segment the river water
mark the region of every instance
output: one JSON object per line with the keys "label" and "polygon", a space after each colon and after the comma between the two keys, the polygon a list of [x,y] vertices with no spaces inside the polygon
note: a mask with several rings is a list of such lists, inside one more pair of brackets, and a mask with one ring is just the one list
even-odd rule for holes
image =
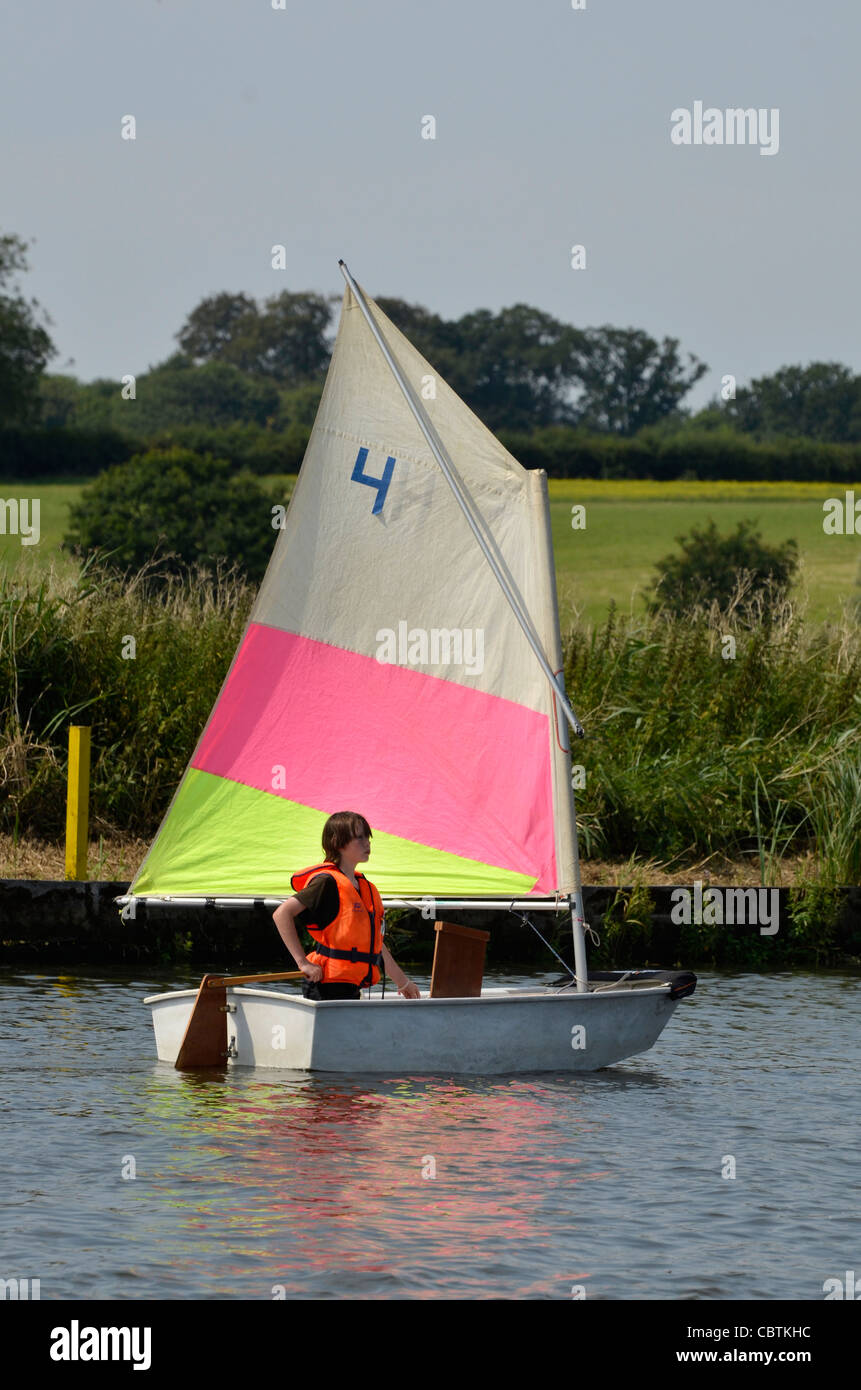
{"label": "river water", "polygon": [[[858,1198],[859,977],[840,973],[757,975],[703,973],[694,998],[683,1001],[652,1051],[599,1074],[569,1076],[391,1078],[254,1071],[183,1075],[156,1059],[146,994],[200,982],[171,970],[0,971],[3,1041],[0,1278],[39,1279],[42,1299],[503,1298],[586,1299],[823,1299],[823,1282],[861,1268],[861,1219]],[[556,977],[488,972],[488,984]]]}

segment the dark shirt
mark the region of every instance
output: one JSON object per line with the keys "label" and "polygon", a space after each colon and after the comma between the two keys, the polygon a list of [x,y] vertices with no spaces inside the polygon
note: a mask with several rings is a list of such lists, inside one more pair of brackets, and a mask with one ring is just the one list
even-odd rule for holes
{"label": "dark shirt", "polygon": [[340,902],[337,884],[331,874],[321,873],[305,888],[294,895],[302,904],[303,910],[294,918],[296,926],[306,928],[310,926],[324,928],[331,924],[339,914]]}

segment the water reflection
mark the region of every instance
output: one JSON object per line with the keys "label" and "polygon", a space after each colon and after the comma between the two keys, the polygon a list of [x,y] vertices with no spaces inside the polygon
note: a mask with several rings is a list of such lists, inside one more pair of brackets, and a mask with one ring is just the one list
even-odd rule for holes
{"label": "water reflection", "polygon": [[[171,1238],[219,1243],[241,1240],[244,1258],[252,1255],[293,1287],[291,1269],[346,1270],[367,1274],[388,1269],[392,1252],[413,1246],[420,1230],[428,1261],[462,1263],[473,1241],[534,1242],[549,1184],[559,1191],[601,1181],[609,1174],[578,1151],[578,1136],[596,1136],[605,1121],[585,1111],[573,1079],[373,1078],[362,1083],[297,1073],[273,1081],[227,1074],[182,1074],[157,1066],[146,1084],[141,1118],[146,1127],[173,1140],[167,1161],[153,1178],[166,1208],[184,1217]],[[555,1114],[561,1096],[568,1100],[564,1127]],[[541,1138],[540,1179],[535,1172],[535,1144]]]}

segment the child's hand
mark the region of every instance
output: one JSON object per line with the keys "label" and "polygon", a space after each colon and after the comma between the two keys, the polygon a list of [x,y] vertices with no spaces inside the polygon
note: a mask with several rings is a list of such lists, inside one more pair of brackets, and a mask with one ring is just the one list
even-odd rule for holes
{"label": "child's hand", "polygon": [[407,998],[421,998],[420,989],[412,981],[407,979],[403,985],[399,987],[399,994]]}
{"label": "child's hand", "polygon": [[322,967],[316,964],[306,960],[299,968],[304,976],[312,983],[321,981],[323,977]]}

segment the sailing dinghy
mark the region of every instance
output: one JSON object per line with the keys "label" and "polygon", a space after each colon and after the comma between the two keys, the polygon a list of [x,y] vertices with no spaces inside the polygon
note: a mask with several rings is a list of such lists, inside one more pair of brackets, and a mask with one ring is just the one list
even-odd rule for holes
{"label": "sailing dinghy", "polygon": [[[250,619],[199,743],[123,905],[266,905],[273,910],[291,894],[290,873],[320,860],[321,826],[336,809],[355,808],[370,821],[374,834],[369,872],[387,906],[420,906],[436,922],[437,952],[430,996],[415,1001],[376,987],[359,1000],[309,1001],[284,985],[296,972],[262,976],[207,976],[199,988],[149,996],[159,1058],[182,1068],[215,1065],[383,1073],[589,1071],[650,1049],[696,977],[657,971],[588,973],[569,739],[583,732],[564,690],[546,474],[521,467],[355,281],[341,262],[346,285],[337,339],[308,448]],[[481,984],[484,933],[445,924],[446,912],[479,909],[571,913],[574,965],[568,979],[548,987],[489,988]]]}

